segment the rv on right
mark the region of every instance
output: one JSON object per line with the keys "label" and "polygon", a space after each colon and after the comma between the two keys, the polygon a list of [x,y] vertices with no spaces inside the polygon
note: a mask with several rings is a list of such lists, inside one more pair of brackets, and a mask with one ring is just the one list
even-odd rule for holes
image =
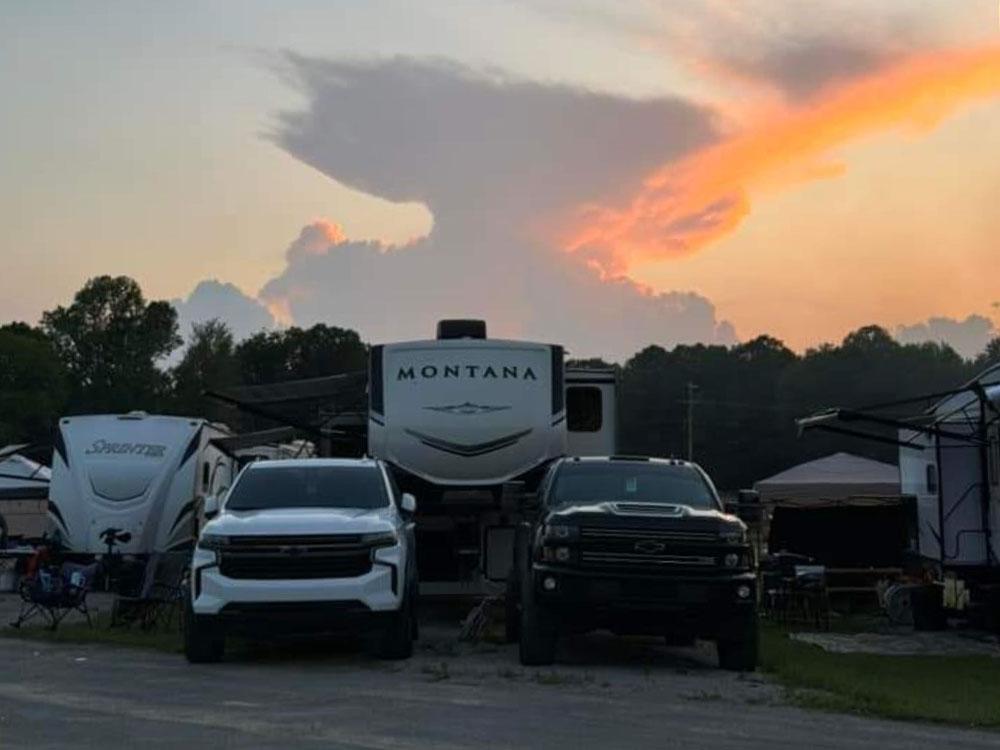
{"label": "rv on right", "polygon": [[919,533],[919,555],[924,572],[941,590],[913,605],[918,622],[923,619],[917,610],[928,604],[935,611],[929,622],[943,620],[942,610],[962,611],[991,629],[1000,629],[1000,364],[950,392],[912,397],[863,409],[831,409],[797,421],[802,431],[816,429],[898,445],[901,491],[916,498]]}

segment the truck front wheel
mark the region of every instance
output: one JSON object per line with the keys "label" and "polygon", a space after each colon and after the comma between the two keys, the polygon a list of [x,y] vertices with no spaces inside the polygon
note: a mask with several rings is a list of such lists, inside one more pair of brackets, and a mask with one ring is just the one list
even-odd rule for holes
{"label": "truck front wheel", "polygon": [[757,668],[758,660],[758,630],[755,616],[743,626],[742,632],[717,640],[717,646],[720,668],[730,671],[751,672]]}
{"label": "truck front wheel", "polygon": [[540,666],[553,664],[557,638],[557,630],[551,614],[535,598],[530,581],[523,585],[521,596],[519,654],[521,664],[527,666]]}

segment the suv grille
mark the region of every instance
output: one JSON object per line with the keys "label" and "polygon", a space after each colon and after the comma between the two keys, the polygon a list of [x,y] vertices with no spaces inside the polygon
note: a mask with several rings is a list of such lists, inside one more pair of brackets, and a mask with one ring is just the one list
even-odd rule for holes
{"label": "suv grille", "polygon": [[717,535],[711,532],[628,528],[601,528],[583,527],[581,531],[580,563],[586,567],[619,567],[664,569],[677,567],[698,568],[709,568],[717,566],[717,548],[719,541]]}
{"label": "suv grille", "polygon": [[368,573],[372,567],[370,547],[362,543],[360,535],[264,536],[238,536],[230,538],[230,544],[223,549],[220,555],[220,572],[229,579],[284,580],[356,577]]}

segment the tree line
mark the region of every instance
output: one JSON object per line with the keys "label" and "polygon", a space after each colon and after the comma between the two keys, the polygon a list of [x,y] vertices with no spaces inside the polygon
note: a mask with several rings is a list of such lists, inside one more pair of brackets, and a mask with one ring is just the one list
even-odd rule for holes
{"label": "tree line", "polygon": [[[698,345],[678,346],[671,350],[650,345],[619,366],[592,359],[578,364],[615,367],[619,375],[619,440],[623,452],[685,457],[690,439],[694,455],[724,489],[740,488],[800,461],[842,449],[892,461],[893,448],[835,436],[799,438],[793,420],[823,407],[863,405],[954,388],[1000,358],[1000,338],[994,340],[978,358],[968,362],[944,343],[900,344],[883,327],[867,326],[849,334],[839,345],[826,344],[798,355],[772,336],[762,336],[732,347]],[[147,300],[138,284],[130,278],[103,276],[89,280],[68,305],[45,312],[38,326],[16,323],[0,326],[0,443],[49,443],[56,420],[62,415],[123,412],[134,410],[210,418],[243,430],[250,424],[246,416],[204,395],[206,390],[238,385],[255,385],[362,370],[366,366],[367,346],[355,331],[327,325],[260,332],[237,343],[226,325],[217,319],[194,325],[180,357],[171,366],[165,364],[182,346],[176,311],[168,302]]]}

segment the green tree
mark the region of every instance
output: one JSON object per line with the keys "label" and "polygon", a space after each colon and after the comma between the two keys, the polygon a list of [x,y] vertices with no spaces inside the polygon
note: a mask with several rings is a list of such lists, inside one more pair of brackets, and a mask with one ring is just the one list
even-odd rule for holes
{"label": "green tree", "polygon": [[50,338],[69,375],[71,387],[71,407],[74,412],[115,412],[135,409],[156,410],[162,405],[170,381],[157,364],[180,344],[176,310],[166,301],[147,302],[138,284],[128,277],[99,276],[90,280],[76,293],[72,304],[43,313],[42,328]]}
{"label": "green tree", "polygon": [[244,384],[263,384],[295,379],[311,378],[362,370],[367,367],[367,348],[355,331],[317,323],[309,329],[294,327],[280,331],[262,332],[240,342],[236,349]]}
{"label": "green tree", "polygon": [[47,442],[51,436],[52,427],[66,405],[67,391],[66,373],[50,341],[44,333],[23,323],[13,323],[0,327],[0,445],[15,442]]}
{"label": "green tree", "polygon": [[975,365],[977,370],[982,370],[992,366],[1000,364],[1000,336],[997,336],[988,343],[985,349],[976,360]]}
{"label": "green tree", "polygon": [[234,338],[228,326],[217,318],[201,323],[193,324],[190,339],[182,359],[172,371],[174,399],[173,409],[178,413],[190,416],[201,416],[217,421],[224,421],[235,427],[238,416],[234,409],[204,396],[205,391],[240,384],[239,362],[236,356]]}

